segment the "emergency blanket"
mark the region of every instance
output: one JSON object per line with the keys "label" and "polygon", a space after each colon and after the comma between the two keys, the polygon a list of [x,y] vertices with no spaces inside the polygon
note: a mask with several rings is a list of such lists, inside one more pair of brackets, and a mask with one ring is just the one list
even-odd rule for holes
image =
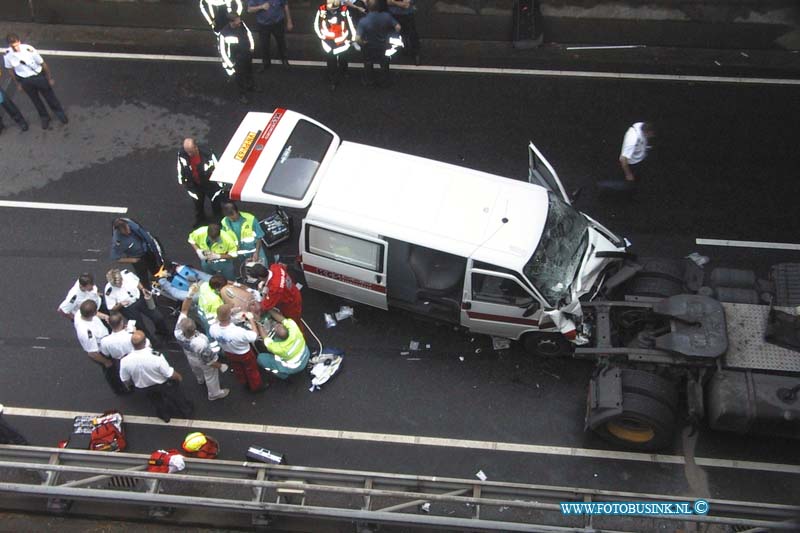
{"label": "emergency blanket", "polygon": [[343,359],[343,351],[336,349],[329,349],[314,357],[309,360],[310,372],[312,376],[311,386],[309,391],[319,390],[323,384],[327,383],[339,370]]}

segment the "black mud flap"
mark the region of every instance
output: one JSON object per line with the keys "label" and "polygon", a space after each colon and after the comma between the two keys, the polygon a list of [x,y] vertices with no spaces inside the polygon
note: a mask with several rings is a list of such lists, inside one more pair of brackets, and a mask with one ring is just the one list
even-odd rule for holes
{"label": "black mud flap", "polygon": [[590,379],[587,402],[587,409],[585,423],[585,430],[593,430],[602,425],[607,421],[621,415],[623,411],[622,404],[623,400],[622,385],[622,369],[618,367],[608,367],[601,369]]}

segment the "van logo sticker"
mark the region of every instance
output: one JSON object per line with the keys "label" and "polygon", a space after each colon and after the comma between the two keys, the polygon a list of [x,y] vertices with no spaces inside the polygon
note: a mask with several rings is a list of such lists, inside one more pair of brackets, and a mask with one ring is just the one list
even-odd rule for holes
{"label": "van logo sticker", "polygon": [[258,137],[259,131],[250,131],[246,136],[235,155],[235,159],[239,161],[244,161],[254,141]]}
{"label": "van logo sticker", "polygon": [[381,285],[343,275],[338,273],[323,269],[304,263],[303,266],[304,271],[311,273],[337,281],[369,290],[382,293],[386,293],[386,287]]}

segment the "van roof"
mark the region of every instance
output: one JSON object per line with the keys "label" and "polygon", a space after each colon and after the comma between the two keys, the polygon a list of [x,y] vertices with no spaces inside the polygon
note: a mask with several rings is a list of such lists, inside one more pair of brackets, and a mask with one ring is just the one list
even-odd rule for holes
{"label": "van roof", "polygon": [[547,191],[542,187],[470,169],[397,152],[344,141],[339,147],[320,184],[308,214],[310,220],[333,222],[355,230],[408,241],[416,244],[518,270],[529,260],[541,237],[548,209]]}

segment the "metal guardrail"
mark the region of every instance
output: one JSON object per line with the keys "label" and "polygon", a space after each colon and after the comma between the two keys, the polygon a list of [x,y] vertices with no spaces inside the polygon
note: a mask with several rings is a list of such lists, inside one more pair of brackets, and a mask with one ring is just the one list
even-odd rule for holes
{"label": "metal guardrail", "polygon": [[23,446],[0,445],[0,494],[45,498],[50,512],[68,512],[72,501],[89,501],[147,508],[150,517],[165,518],[173,508],[203,509],[221,513],[249,513],[254,526],[266,526],[276,517],[353,522],[363,531],[373,524],[413,527],[438,527],[462,530],[501,531],[639,531],[643,527],[630,522],[646,520],[708,523],[754,529],[800,530],[800,506],[718,500],[709,500],[710,514],[648,517],[563,516],[558,502],[665,502],[690,501],[695,498],[551,486],[393,474],[216,460],[186,459],[186,469],[180,473],[168,474],[145,472],[148,455]]}

